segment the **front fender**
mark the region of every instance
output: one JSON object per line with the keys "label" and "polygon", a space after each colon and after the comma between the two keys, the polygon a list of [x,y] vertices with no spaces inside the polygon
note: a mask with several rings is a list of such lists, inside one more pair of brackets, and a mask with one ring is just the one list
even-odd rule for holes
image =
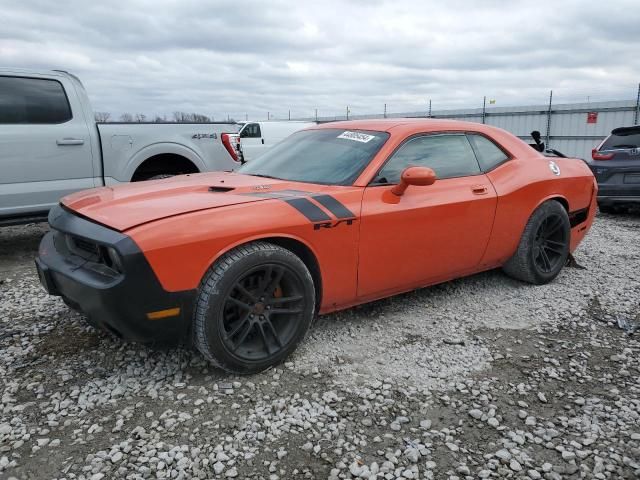
{"label": "front fender", "polygon": [[257,241],[268,241],[271,239],[286,239],[295,241],[305,246],[314,256],[322,274],[322,268],[318,261],[318,254],[315,248],[305,240],[298,236],[281,232],[265,233],[260,233],[262,234],[247,237],[238,240],[226,246],[211,256],[203,272],[203,274],[217,261],[228,252],[242,245]]}

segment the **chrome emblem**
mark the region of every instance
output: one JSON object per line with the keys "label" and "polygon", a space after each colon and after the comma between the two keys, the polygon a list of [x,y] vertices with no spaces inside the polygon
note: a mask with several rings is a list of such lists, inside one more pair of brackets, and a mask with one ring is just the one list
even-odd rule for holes
{"label": "chrome emblem", "polygon": [[553,161],[549,161],[549,167],[551,171],[554,175],[559,176],[561,172],[560,169],[560,167]]}
{"label": "chrome emblem", "polygon": [[257,185],[252,187],[254,191],[255,190],[266,190],[271,188],[271,186],[269,185]]}

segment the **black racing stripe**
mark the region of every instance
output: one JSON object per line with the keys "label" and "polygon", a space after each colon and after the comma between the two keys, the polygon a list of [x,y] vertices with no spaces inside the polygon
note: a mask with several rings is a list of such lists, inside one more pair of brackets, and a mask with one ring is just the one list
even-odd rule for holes
{"label": "black racing stripe", "polygon": [[349,218],[353,218],[356,216],[351,211],[340,202],[333,197],[325,194],[319,195],[313,195],[311,198],[318,202],[325,208],[331,212],[336,218],[341,219]]}
{"label": "black racing stripe", "polygon": [[314,204],[309,200],[305,198],[292,198],[288,199],[284,199],[282,200],[295,208],[306,217],[309,221],[314,222],[328,221],[332,219],[322,210],[318,206]]}

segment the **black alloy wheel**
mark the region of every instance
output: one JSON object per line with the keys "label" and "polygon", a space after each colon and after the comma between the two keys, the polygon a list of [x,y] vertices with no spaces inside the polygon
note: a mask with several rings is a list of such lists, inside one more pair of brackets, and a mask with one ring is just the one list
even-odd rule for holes
{"label": "black alloy wheel", "polygon": [[551,214],[544,218],[535,235],[534,244],[532,251],[535,264],[541,272],[548,274],[555,271],[561,263],[563,265],[566,260],[566,251],[568,243],[568,237],[567,232],[564,226],[563,218],[557,214]]}
{"label": "black alloy wheel", "polygon": [[229,351],[242,360],[258,361],[270,358],[281,350],[292,340],[299,322],[306,309],[304,293],[301,287],[301,280],[293,270],[282,264],[268,263],[254,268],[238,279],[227,296],[223,310],[224,342]]}
{"label": "black alloy wheel", "polygon": [[225,254],[212,265],[201,281],[196,302],[193,323],[193,337],[195,346],[210,362],[227,371],[242,374],[256,373],[281,362],[292,352],[303,339],[311,324],[315,314],[316,288],[309,270],[304,262],[293,252],[278,245],[263,241],[258,241],[237,247]]}
{"label": "black alloy wheel", "polygon": [[519,280],[538,285],[550,282],[558,275],[566,263],[570,249],[571,227],[567,211],[563,205],[557,200],[549,200],[540,205],[531,215],[525,227],[516,250],[503,266],[503,270],[510,276]]}

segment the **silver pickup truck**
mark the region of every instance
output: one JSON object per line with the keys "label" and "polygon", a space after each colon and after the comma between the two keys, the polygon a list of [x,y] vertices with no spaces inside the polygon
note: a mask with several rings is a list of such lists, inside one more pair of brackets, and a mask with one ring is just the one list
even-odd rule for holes
{"label": "silver pickup truck", "polygon": [[12,69],[0,69],[0,226],[44,219],[50,209],[63,196],[74,191],[122,182],[139,181],[171,175],[218,170],[232,170],[240,165],[232,139],[241,126],[234,123],[96,123],[86,90],[76,76],[60,71],[31,71]]}

